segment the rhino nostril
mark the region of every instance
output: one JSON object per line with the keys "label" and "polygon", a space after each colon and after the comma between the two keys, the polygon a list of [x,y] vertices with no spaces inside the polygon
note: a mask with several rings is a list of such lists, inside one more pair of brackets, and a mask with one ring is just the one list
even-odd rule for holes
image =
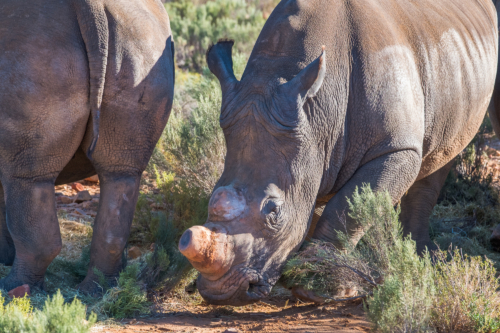
{"label": "rhino nostril", "polygon": [[202,275],[210,279],[215,279],[225,274],[231,265],[227,236],[224,232],[209,229],[203,226],[194,226],[184,232],[179,241],[178,247],[180,251]]}
{"label": "rhino nostril", "polygon": [[192,231],[188,229],[183,234],[179,242],[179,250],[182,252],[186,250],[190,244],[192,239]]}

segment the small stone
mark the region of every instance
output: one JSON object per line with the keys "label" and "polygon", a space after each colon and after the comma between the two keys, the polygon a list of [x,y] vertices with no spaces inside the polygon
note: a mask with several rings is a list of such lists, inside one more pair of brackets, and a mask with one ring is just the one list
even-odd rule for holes
{"label": "small stone", "polygon": [[74,214],[82,216],[87,216],[87,214],[82,210],[77,208],[77,209],[74,210]]}
{"label": "small stone", "polygon": [[[92,205],[92,202],[90,201],[86,201],[82,203],[81,206],[84,209],[90,209]],[[82,191],[81,193],[83,193]]]}
{"label": "small stone", "polygon": [[223,333],[239,333],[240,331],[238,329],[234,328],[230,328],[226,329]]}
{"label": "small stone", "polygon": [[69,204],[73,203],[73,199],[71,197],[65,196],[59,196],[58,198],[57,196],[57,201],[58,201],[62,204]]}
{"label": "small stone", "polygon": [[9,291],[8,294],[9,297],[14,298],[21,298],[25,296],[26,295],[31,296],[30,288],[28,284],[25,284]]}
{"label": "small stone", "polygon": [[89,177],[85,178],[85,180],[91,182],[98,183],[99,181],[98,175],[96,175]]}
{"label": "small stone", "polygon": [[84,191],[85,189],[83,185],[79,183],[72,183],[70,187],[78,192]]}
{"label": "small stone", "polygon": [[128,251],[128,257],[131,259],[135,259],[141,256],[142,254],[139,248],[135,246],[132,246]]}
{"label": "small stone", "polygon": [[74,221],[64,221],[62,224],[63,228],[70,231],[80,231],[85,229],[86,228],[84,224]]}
{"label": "small stone", "polygon": [[86,201],[90,201],[92,200],[92,196],[90,195],[89,191],[85,190],[84,191],[78,192],[78,193],[74,201],[76,203],[81,203]]}

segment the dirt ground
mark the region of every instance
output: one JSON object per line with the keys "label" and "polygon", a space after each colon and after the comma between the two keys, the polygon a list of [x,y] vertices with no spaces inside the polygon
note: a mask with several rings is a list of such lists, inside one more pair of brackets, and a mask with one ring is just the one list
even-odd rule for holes
{"label": "dirt ground", "polygon": [[318,306],[313,304],[285,305],[282,299],[278,302],[267,299],[253,307],[252,311],[242,311],[235,309],[226,313],[215,308],[191,309],[150,318],[136,319],[123,321],[123,326],[96,326],[94,332],[185,332],[257,332],[366,332],[370,331],[370,323],[366,320],[361,304],[331,305]]}
{"label": "dirt ground", "polygon": [[[269,332],[369,332],[371,326],[366,318],[361,302],[319,305],[307,304],[297,299],[287,290],[277,287],[278,291],[273,291],[272,296],[256,304],[243,307],[217,307],[204,304],[198,295],[198,302],[188,301],[185,296],[169,297],[154,310],[156,314],[145,318],[137,318],[124,320],[110,324],[99,324],[94,327],[93,332],[185,332],[252,332],[256,331]],[[57,205],[63,237],[63,254],[70,259],[77,259],[81,249],[86,243],[85,228],[89,228],[91,222],[96,215],[100,193],[98,180],[94,178],[79,182],[79,184],[56,186]],[[484,152],[489,156],[485,160],[488,170],[493,174],[495,185],[500,187],[500,141],[496,138],[486,138]],[[79,203],[71,202],[83,191],[88,191],[91,197]],[[148,190],[146,185],[141,185],[141,190]],[[149,251],[146,247],[140,252]]]}

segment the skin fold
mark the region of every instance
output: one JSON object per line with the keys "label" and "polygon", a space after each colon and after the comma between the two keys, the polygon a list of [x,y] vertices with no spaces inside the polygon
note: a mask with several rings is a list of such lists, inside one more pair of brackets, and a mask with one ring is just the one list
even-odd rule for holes
{"label": "skin fold", "polygon": [[224,172],[214,189],[205,230],[188,230],[181,239],[179,249],[202,270],[196,286],[209,303],[239,305],[255,302],[267,295],[279,277],[284,263],[302,244],[308,233],[312,238],[332,242],[339,247],[336,230],[346,230],[354,245],[363,235],[363,230],[347,214],[347,200],[358,186],[369,183],[374,191],[388,190],[394,203],[401,202],[403,229],[416,240],[419,252],[429,245],[428,218],[454,158],[474,137],[483,119],[492,95],[497,67],[498,28],[496,12],[491,0],[396,1],[390,0],[284,0],[275,8],[258,38],[240,82],[232,72],[231,41],[220,41],[207,52],[207,63],[220,82],[222,90],[221,126],[226,139],[227,149]]}
{"label": "skin fold", "polygon": [[0,263],[13,266],[9,275],[0,281],[0,288],[9,290],[26,283],[33,287],[43,287],[45,270],[61,249],[61,239],[55,206],[54,185],[75,181],[97,173],[101,182],[101,196],[91,246],[91,260],[88,274],[79,287],[82,292],[93,293],[97,291],[95,268],[101,271],[112,284],[123,266],[122,255],[127,240],[138,195],[140,177],[168,119],[172,105],[174,78],[173,44],[168,16],[160,0],[30,0],[26,1],[4,0],[0,4],[0,50],[0,157]]}

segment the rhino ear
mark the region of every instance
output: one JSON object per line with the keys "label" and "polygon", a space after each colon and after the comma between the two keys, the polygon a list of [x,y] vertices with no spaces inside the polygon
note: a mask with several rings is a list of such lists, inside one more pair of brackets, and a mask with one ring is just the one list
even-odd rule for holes
{"label": "rhino ear", "polygon": [[303,104],[307,98],[314,97],[322,85],[326,72],[326,59],[325,46],[323,46],[321,55],[306,67],[300,71],[298,75],[291,80],[281,86],[280,92],[287,94],[290,97],[295,99],[299,96]]}
{"label": "rhino ear", "polygon": [[223,95],[233,88],[238,81],[235,77],[233,70],[232,53],[232,48],[234,44],[234,40],[221,39],[214,45],[210,46],[206,53],[206,60],[210,70],[218,79],[220,83]]}

